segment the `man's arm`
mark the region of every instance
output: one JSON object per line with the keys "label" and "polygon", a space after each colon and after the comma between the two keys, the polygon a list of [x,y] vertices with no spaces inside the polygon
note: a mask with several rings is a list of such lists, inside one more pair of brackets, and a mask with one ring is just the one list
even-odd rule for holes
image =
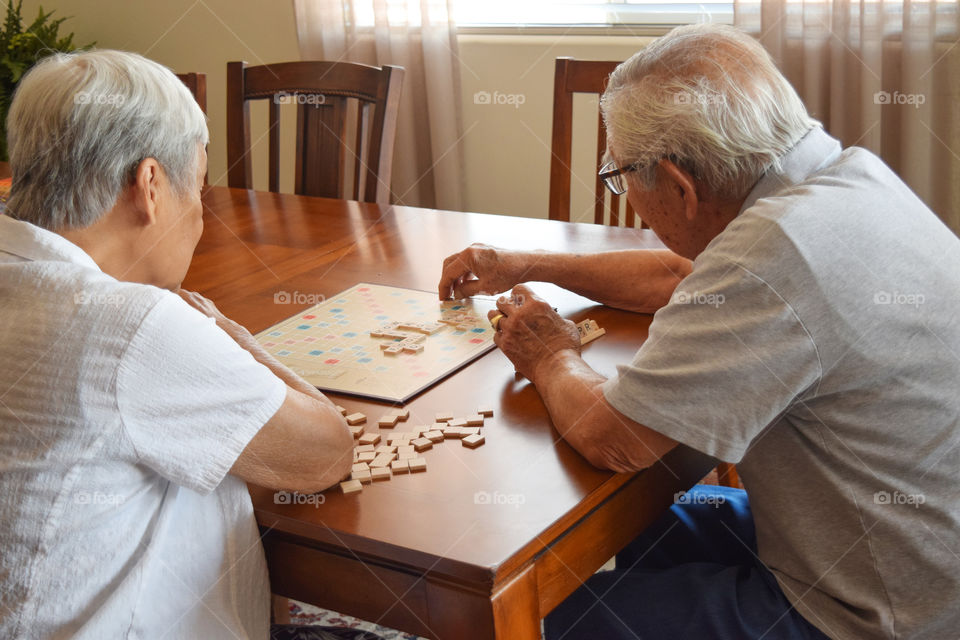
{"label": "man's arm", "polygon": [[280,408],[248,444],[231,469],[231,473],[249,482],[274,489],[294,490],[309,493],[319,491],[333,485],[348,475],[352,464],[353,439],[343,417],[332,402],[315,388],[278,361],[261,346],[245,328],[223,315],[212,302],[195,293],[180,289],[177,293],[189,304],[216,321],[217,325],[258,361],[269,369],[287,385],[287,396]]}
{"label": "man's arm", "polygon": [[540,281],[552,283],[608,306],[641,313],[651,313],[668,303],[676,287],[692,270],[692,262],[668,250],[629,250],[587,254],[556,253],[543,251],[520,252],[503,250],[478,243],[444,260],[443,270],[438,288],[441,299],[467,297],[481,293],[494,294],[504,292],[523,282]]}
{"label": "man's arm", "polygon": [[601,388],[606,379],[591,369],[580,357],[578,336],[575,326],[559,317],[546,302],[536,296],[525,286],[514,287],[512,299],[500,298],[497,311],[489,312],[505,316],[499,321],[495,342],[520,371],[534,383],[544,402],[555,426],[564,439],[595,466],[620,472],[635,471],[648,467],[678,444],[674,440],[630,419],[612,407],[604,398]]}

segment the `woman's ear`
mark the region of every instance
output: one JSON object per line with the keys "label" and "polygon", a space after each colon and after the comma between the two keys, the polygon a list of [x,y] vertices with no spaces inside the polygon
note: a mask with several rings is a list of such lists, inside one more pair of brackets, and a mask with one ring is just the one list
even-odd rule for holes
{"label": "woman's ear", "polygon": [[659,161],[659,166],[663,171],[665,175],[680,191],[684,204],[686,218],[691,221],[695,219],[698,213],[699,205],[699,200],[693,176],[668,159],[664,158]]}
{"label": "woman's ear", "polygon": [[133,183],[130,187],[130,192],[133,206],[139,217],[139,222],[144,226],[149,226],[157,222],[158,205],[161,192],[162,170],[155,158],[144,158],[136,168]]}

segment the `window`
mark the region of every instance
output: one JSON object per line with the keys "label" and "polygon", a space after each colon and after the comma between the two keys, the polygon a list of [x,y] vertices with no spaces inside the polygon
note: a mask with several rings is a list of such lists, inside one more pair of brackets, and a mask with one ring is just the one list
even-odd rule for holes
{"label": "window", "polygon": [[733,24],[733,3],[713,0],[465,0],[455,0],[456,10],[455,18],[458,25],[469,26],[506,26],[575,25],[582,26],[631,25],[669,25],[706,21]]}
{"label": "window", "polygon": [[[671,25],[706,21],[729,24],[733,22],[733,1],[707,0],[454,0],[454,19],[458,26],[474,27],[564,26]],[[419,2],[393,2],[385,0],[391,24],[408,24],[415,26],[420,24]],[[372,27],[374,23],[373,0],[358,0],[352,4],[358,26]]]}

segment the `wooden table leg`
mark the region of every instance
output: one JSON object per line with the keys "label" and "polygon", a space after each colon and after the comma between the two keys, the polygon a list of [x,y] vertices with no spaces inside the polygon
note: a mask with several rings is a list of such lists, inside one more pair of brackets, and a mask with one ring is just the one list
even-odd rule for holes
{"label": "wooden table leg", "polygon": [[541,636],[541,624],[539,614],[539,599],[536,579],[537,573],[534,565],[530,564],[514,579],[493,595],[492,600],[496,640],[539,640]]}
{"label": "wooden table leg", "polygon": [[272,613],[273,623],[278,624],[290,624],[290,602],[288,598],[280,596],[274,595],[272,597]]}

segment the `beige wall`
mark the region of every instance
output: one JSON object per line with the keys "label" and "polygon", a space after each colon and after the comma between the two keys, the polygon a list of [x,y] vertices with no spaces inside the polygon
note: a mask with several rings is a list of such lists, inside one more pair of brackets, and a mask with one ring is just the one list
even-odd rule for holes
{"label": "beige wall", "polygon": [[[601,36],[461,36],[459,40],[462,74],[466,167],[466,208],[473,211],[543,218],[547,217],[552,118],[554,58],[565,56],[585,59],[622,60],[636,52],[648,39],[637,37]],[[574,101],[574,132],[571,219],[592,221],[598,103],[597,97],[579,96]],[[523,96],[510,104],[477,104],[474,97],[478,91]]]}
{"label": "beige wall", "polygon": [[[625,59],[645,41],[635,37],[593,36],[489,36],[463,35],[460,39],[465,134],[466,183],[465,206],[467,210],[535,217],[547,216],[553,75],[554,58],[565,55],[589,59]],[[208,111],[210,123],[209,177],[214,184],[226,184],[225,66],[228,61],[243,59],[253,64],[299,59],[292,0],[170,0],[158,3],[139,0],[45,0],[46,9],[55,8],[58,16],[72,16],[62,28],[74,32],[77,44],[96,41],[98,47],[137,51],[179,72],[200,71],[208,74]],[[583,98],[575,103],[575,110],[584,109],[575,132],[573,218],[584,212],[592,216],[596,99]],[[480,90],[524,96],[520,106],[474,104],[473,95]],[[254,148],[256,188],[265,188],[265,137]],[[261,123],[266,109],[252,109],[254,140],[265,128]],[[284,162],[282,189],[292,189],[291,162]],[[34,17],[41,2],[36,0],[24,0],[24,16]],[[285,119],[285,140],[292,139],[292,118]]]}
{"label": "beige wall", "polygon": [[[98,47],[134,51],[156,60],[177,72],[199,71],[208,75],[208,110],[211,140],[209,150],[209,179],[214,183],[226,185],[225,67],[229,60],[245,60],[253,64],[299,59],[292,1],[274,0],[205,0],[201,2],[178,0],[151,2],[140,0],[24,0],[23,15],[32,20],[41,4],[47,10],[56,9],[56,16],[71,16],[60,31],[74,32],[77,45],[95,41]],[[263,150],[255,159],[265,162]]]}

